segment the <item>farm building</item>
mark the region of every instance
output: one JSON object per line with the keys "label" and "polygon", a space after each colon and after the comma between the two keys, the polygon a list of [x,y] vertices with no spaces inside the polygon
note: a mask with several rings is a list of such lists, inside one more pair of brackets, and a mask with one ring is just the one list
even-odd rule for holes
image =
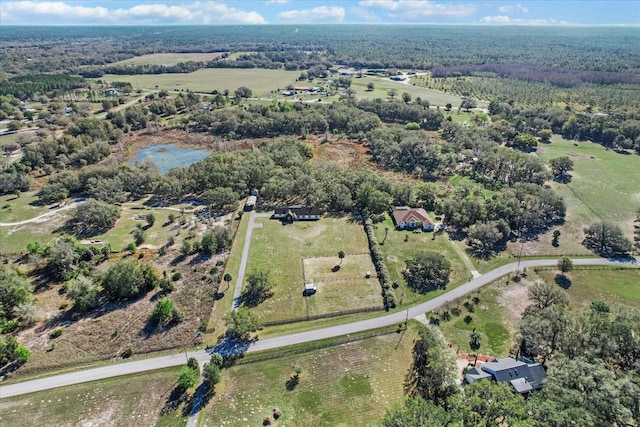
{"label": "farm building", "polygon": [[525,358],[518,360],[511,358],[503,358],[482,364],[480,368],[475,367],[469,370],[465,377],[465,382],[470,384],[477,380],[488,379],[499,382],[508,382],[518,394],[524,394],[542,387],[542,383],[546,377],[546,372],[540,363],[533,362]]}
{"label": "farm building", "polygon": [[426,211],[422,208],[395,207],[393,211],[393,218],[398,230],[414,230],[420,228],[424,231],[433,231],[435,227],[434,224],[429,217]]}
{"label": "farm building", "polygon": [[291,206],[277,207],[274,212],[271,218],[291,222],[301,220],[319,220],[321,215],[320,208],[316,207],[308,207],[300,205],[293,205]]}

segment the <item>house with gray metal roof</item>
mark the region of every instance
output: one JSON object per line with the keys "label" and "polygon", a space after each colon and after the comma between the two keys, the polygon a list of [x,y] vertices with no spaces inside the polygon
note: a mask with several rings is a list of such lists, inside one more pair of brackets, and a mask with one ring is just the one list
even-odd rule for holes
{"label": "house with gray metal roof", "polygon": [[518,360],[511,358],[496,359],[496,360],[482,364],[480,368],[475,367],[469,370],[465,376],[465,381],[470,384],[477,380],[488,379],[499,382],[505,382],[510,384],[517,393],[524,394],[542,387],[542,383],[546,377],[546,373],[543,366],[539,363],[530,360],[523,357]]}

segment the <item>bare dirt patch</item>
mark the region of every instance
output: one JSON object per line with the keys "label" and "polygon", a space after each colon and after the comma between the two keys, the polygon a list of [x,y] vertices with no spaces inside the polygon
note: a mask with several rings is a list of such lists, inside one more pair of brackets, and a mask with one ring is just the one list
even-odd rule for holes
{"label": "bare dirt patch", "polygon": [[[512,317],[512,320],[516,320],[520,319],[526,308],[531,302],[528,297],[528,291],[533,282],[526,280],[522,280],[518,283],[510,281],[508,285],[503,285],[499,287],[503,290],[498,295],[497,302],[508,310]],[[515,322],[507,322],[507,324],[511,325]]]}

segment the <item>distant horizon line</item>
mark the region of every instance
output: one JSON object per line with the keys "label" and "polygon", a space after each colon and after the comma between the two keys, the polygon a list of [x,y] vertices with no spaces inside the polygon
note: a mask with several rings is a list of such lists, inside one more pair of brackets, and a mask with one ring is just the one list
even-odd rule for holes
{"label": "distant horizon line", "polygon": [[640,23],[636,24],[590,24],[568,23],[461,23],[407,23],[361,22],[342,22],[338,23],[278,23],[254,24],[240,23],[218,24],[146,24],[142,23],[136,24],[0,24],[0,27],[83,27],[111,27],[115,28],[136,27],[245,27],[255,27],[278,26],[296,27],[315,26],[344,26],[348,25],[367,26],[437,26],[474,27],[559,27],[563,28],[578,27],[582,28],[593,27],[615,27],[620,28],[625,27],[636,28],[640,27]]}

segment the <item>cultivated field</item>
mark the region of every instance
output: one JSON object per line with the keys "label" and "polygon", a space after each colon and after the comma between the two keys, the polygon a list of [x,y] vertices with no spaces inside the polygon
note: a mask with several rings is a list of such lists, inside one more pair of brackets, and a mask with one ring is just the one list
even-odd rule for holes
{"label": "cultivated field", "polygon": [[[254,309],[263,322],[302,317],[307,315],[305,300],[309,303],[309,314],[327,313],[366,306],[382,306],[379,285],[375,277],[367,280],[364,278],[367,271],[375,272],[368,253],[366,237],[362,226],[346,217],[341,218],[323,217],[320,221],[297,222],[285,225],[278,221],[262,218],[255,219],[263,227],[254,229],[251,244],[247,273],[259,270],[265,270],[269,272],[274,283],[273,296]],[[302,296],[305,280],[315,280],[316,276],[321,283],[316,295],[306,298]],[[335,272],[329,270],[340,262],[337,253],[342,250],[346,255],[343,261],[343,267]]]}
{"label": "cultivated field", "polygon": [[209,61],[218,57],[222,56],[223,52],[217,52],[215,53],[160,53],[143,55],[117,62],[109,65],[156,65],[171,66],[182,62],[197,61]]}
{"label": "cultivated field", "polygon": [[201,69],[192,73],[178,74],[138,75],[105,75],[100,79],[107,82],[119,81],[131,83],[134,89],[163,89],[171,91],[187,91],[210,93],[215,90],[222,92],[226,89],[230,90],[231,96],[237,87],[245,86],[252,89],[254,97],[262,97],[267,96],[273,91],[284,88],[295,80],[300,74],[294,71],[253,69]]}
{"label": "cultivated field", "polygon": [[[306,353],[236,366],[224,371],[222,382],[218,385],[216,394],[205,409],[201,419],[201,425],[214,425],[237,426],[260,425],[268,415],[273,420],[273,409],[278,408],[283,414],[274,425],[299,426],[344,426],[367,425],[383,416],[385,408],[403,400],[403,381],[411,363],[411,351],[416,334],[415,329],[411,327],[402,335],[396,333],[330,347]],[[297,385],[290,380],[295,367],[302,368]]]}
{"label": "cultivated field", "polygon": [[178,412],[172,411],[161,417],[161,413],[169,407],[171,393],[178,378],[178,367],[144,374],[121,377],[40,392],[12,398],[0,400],[0,424],[7,426],[100,426],[133,425],[142,427],[155,425],[160,419],[163,425],[184,425],[187,419]]}

